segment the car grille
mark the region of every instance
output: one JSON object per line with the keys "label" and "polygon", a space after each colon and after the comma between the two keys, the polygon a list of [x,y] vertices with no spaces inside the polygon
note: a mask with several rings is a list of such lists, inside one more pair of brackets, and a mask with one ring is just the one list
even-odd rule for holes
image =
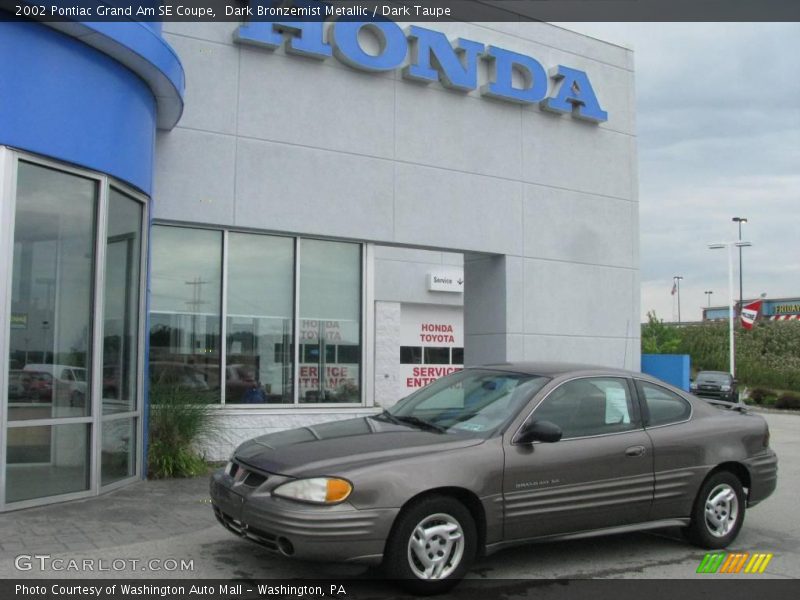
{"label": "car grille", "polygon": [[277,536],[250,526],[238,520],[233,518],[214,505],[214,513],[219,522],[227,529],[237,535],[259,544],[271,551],[278,553],[279,551],[277,540]]}

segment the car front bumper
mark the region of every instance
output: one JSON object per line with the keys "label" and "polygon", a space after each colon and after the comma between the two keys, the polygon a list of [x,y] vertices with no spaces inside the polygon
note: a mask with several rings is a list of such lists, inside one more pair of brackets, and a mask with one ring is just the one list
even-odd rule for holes
{"label": "car front bumper", "polygon": [[266,482],[256,487],[246,486],[220,469],[211,476],[210,491],[214,513],[221,524],[234,534],[259,544],[271,551],[295,558],[331,562],[354,562],[377,565],[382,559],[385,543],[399,508],[359,510],[347,502],[335,505],[318,506],[272,496],[272,490],[291,479],[280,475],[267,474]]}

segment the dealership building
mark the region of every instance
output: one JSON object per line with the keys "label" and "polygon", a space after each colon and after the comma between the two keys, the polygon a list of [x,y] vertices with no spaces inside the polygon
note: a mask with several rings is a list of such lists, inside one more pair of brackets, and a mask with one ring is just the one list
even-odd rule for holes
{"label": "dealership building", "polygon": [[223,460],[240,441],[261,433],[375,412],[442,375],[466,365],[515,360],[563,360],[639,369],[639,253],[633,52],[544,23],[109,23],[43,22],[0,20],[0,245],[0,410],[0,511],[95,495],[144,476],[148,407],[163,394],[190,394],[216,405],[219,434],[205,442],[208,459]]}

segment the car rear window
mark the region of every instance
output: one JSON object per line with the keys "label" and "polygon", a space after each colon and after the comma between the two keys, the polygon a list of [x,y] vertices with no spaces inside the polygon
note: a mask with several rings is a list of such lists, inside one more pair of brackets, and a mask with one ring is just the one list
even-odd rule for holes
{"label": "car rear window", "polygon": [[691,406],[685,399],[663,387],[638,380],[638,384],[648,410],[649,415],[647,426],[651,427],[686,421],[691,415]]}

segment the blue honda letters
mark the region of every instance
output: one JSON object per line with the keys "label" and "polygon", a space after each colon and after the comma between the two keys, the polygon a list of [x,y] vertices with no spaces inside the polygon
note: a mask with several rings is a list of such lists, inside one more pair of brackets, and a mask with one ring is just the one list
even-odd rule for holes
{"label": "blue honda letters", "polygon": [[[413,25],[404,31],[392,21],[366,22],[343,20],[330,24],[327,43],[325,39],[326,24],[318,21],[291,20],[287,21],[256,21],[240,26],[234,37],[239,42],[274,49],[286,43],[286,52],[324,60],[333,55],[340,61],[356,69],[375,72],[388,71],[403,67],[402,72],[404,78],[424,83],[439,80],[443,86],[467,92],[478,89],[478,60],[487,61],[489,69],[489,81],[480,86],[480,93],[485,96],[522,104],[538,104],[542,109],[557,113],[567,113],[576,118],[597,123],[607,121],[608,115],[601,107],[586,72],[561,65],[551,69],[549,76],[540,62],[530,56],[460,38],[451,43],[443,33]],[[380,42],[377,53],[363,49],[359,38],[362,31],[371,33]],[[514,73],[518,79],[515,86]]]}

